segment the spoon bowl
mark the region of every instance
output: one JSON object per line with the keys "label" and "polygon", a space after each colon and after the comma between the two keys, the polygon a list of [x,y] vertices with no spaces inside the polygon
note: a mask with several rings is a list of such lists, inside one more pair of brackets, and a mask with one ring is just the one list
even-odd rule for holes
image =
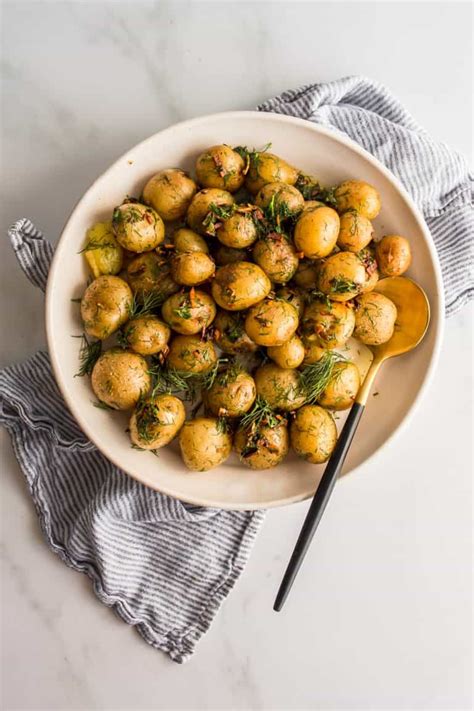
{"label": "spoon bowl", "polygon": [[379,281],[375,290],[390,299],[397,307],[397,317],[392,337],[386,343],[371,348],[374,357],[366,376],[360,388],[314,496],[278,592],[274,605],[274,611],[280,611],[287,597],[323,514],[343,465],[362,415],[375,378],[381,365],[389,358],[409,352],[421,342],[428,328],[430,320],[430,305],[424,290],[414,281],[405,277],[389,277]]}

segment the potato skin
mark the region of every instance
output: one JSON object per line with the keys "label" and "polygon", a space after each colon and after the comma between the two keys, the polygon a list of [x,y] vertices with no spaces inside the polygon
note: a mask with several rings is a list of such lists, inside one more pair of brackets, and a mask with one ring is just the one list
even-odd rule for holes
{"label": "potato skin", "polygon": [[245,414],[252,406],[256,397],[256,388],[255,383],[252,377],[249,373],[243,371],[229,372],[224,371],[223,373],[218,375],[210,389],[202,392],[203,398],[207,408],[216,416],[239,417]]}
{"label": "potato skin", "polygon": [[249,169],[245,181],[246,188],[253,194],[257,193],[265,184],[275,182],[282,182],[290,185],[294,185],[298,176],[298,171],[282,159],[272,153],[264,152],[254,152],[250,154]]}
{"label": "potato skin", "polygon": [[256,351],[258,347],[249,337],[245,330],[245,323],[244,315],[240,312],[231,312],[219,309],[214,322],[214,338],[216,343],[223,352],[228,354],[251,353]]}
{"label": "potato skin", "polygon": [[120,245],[127,250],[136,253],[140,253],[153,250],[164,241],[165,233],[163,220],[153,208],[139,203],[127,201],[115,208],[113,213],[112,224],[116,238]]}
{"label": "potato skin", "polygon": [[338,213],[344,213],[351,209],[355,209],[366,218],[370,220],[374,219],[379,214],[381,207],[381,200],[378,191],[372,186],[364,181],[356,180],[348,180],[340,184],[335,190],[335,195]]}
{"label": "potato skin", "polygon": [[315,363],[319,361],[324,355],[327,349],[322,348],[313,342],[304,341],[305,354],[303,362],[303,365],[310,365]]}
{"label": "potato skin", "polygon": [[374,346],[380,345],[386,342],[392,337],[397,316],[397,310],[395,304],[389,299],[383,295],[373,291],[369,293],[363,294],[356,299],[355,320],[355,325],[354,336],[364,344]]}
{"label": "potato skin", "polygon": [[211,369],[217,360],[217,353],[212,341],[203,341],[199,336],[191,335],[179,335],[174,337],[169,346],[169,351],[166,362],[167,366],[177,371],[198,374],[204,373]]}
{"label": "potato skin", "polygon": [[304,295],[297,287],[285,285],[279,288],[276,292],[276,297],[286,301],[293,305],[297,311],[300,319],[304,311],[305,305]]}
{"label": "potato skin", "polygon": [[170,272],[170,264],[164,257],[154,252],[140,254],[127,265],[127,279],[133,292],[141,302],[144,298],[152,294],[164,299],[177,292],[180,288],[178,284],[172,279]]}
{"label": "potato skin", "polygon": [[410,245],[407,239],[399,235],[388,235],[383,237],[376,245],[376,259],[381,273],[385,276],[399,276],[405,273],[411,264],[411,250]]}
{"label": "potato skin", "polygon": [[129,318],[133,300],[132,293],[127,283],[119,277],[111,275],[103,275],[94,280],[87,288],[81,300],[81,316],[84,323],[84,328],[87,335],[103,340],[107,338],[125,323]]}
{"label": "potato skin", "polygon": [[223,144],[210,147],[199,156],[196,162],[196,175],[199,184],[206,188],[216,188],[226,190],[232,193],[237,191],[243,185],[245,177],[244,173],[245,165],[243,158],[229,146]]}
{"label": "potato skin", "polygon": [[182,458],[187,468],[193,471],[206,471],[215,467],[224,462],[232,451],[232,438],[229,432],[223,432],[216,418],[203,417],[185,422],[179,434],[179,442]]}
{"label": "potato skin", "polygon": [[224,266],[238,262],[247,261],[248,259],[248,254],[245,249],[228,247],[222,244],[220,244],[213,252],[213,256],[216,264],[219,266]]}
{"label": "potato skin", "polygon": [[148,314],[134,318],[126,323],[123,329],[123,337],[129,348],[140,355],[153,355],[166,351],[171,332],[168,326],[156,316],[152,314]]}
{"label": "potato skin", "polygon": [[342,251],[358,252],[363,249],[371,242],[374,232],[372,224],[369,219],[355,209],[351,209],[343,213],[340,217],[340,228],[337,243]]}
{"label": "potato skin", "polygon": [[305,348],[303,342],[295,333],[290,339],[281,345],[268,347],[267,352],[268,356],[278,365],[283,368],[295,369],[299,367],[305,358]]}
{"label": "potato skin", "polygon": [[328,460],[335,446],[337,439],[337,429],[333,418],[328,411],[316,405],[305,405],[297,411],[290,428],[290,437],[291,445],[297,455],[309,462],[316,464],[322,463]]}
{"label": "potato skin", "polygon": [[301,323],[301,329],[304,342],[308,344],[313,344],[323,349],[332,349],[342,347],[351,336],[355,327],[355,317],[354,310],[351,306],[344,303],[334,302],[327,304],[321,301],[315,301],[307,305]]}
{"label": "potato skin", "polygon": [[263,346],[279,346],[288,341],[295,332],[298,326],[298,315],[296,309],[288,302],[275,299],[264,299],[249,310],[245,320],[245,329],[249,337],[257,344]]}
{"label": "potato skin", "polygon": [[328,256],[333,250],[336,245],[339,233],[340,225],[340,219],[338,213],[330,207],[323,206],[304,210],[304,212],[299,218],[295,226],[294,235],[294,241],[298,252],[302,252],[304,256],[310,259],[319,259]]}
{"label": "potato skin", "polygon": [[287,454],[289,449],[289,437],[286,423],[282,423],[272,428],[268,426],[261,426],[255,433],[248,429],[239,428],[236,433],[234,443],[235,449],[239,456],[241,463],[254,470],[262,470],[272,468],[276,466],[283,461]]}
{"label": "potato skin", "polygon": [[191,229],[199,234],[204,235],[209,234],[208,228],[203,223],[212,206],[210,205],[223,206],[229,206],[234,203],[234,199],[230,192],[224,190],[213,188],[208,188],[200,191],[193,197],[186,214],[186,222]]}
{"label": "potato skin", "polygon": [[282,284],[287,283],[294,275],[298,267],[299,261],[292,243],[282,234],[274,232],[268,235],[264,238],[257,241],[253,248],[253,260],[260,266],[273,283]]}
{"label": "potato skin", "polygon": [[174,256],[171,261],[171,275],[175,282],[181,285],[193,286],[203,283],[212,277],[215,271],[215,265],[212,259],[204,252],[192,252],[188,253],[179,253]]}
{"label": "potato skin", "polygon": [[104,352],[95,363],[91,377],[92,388],[99,401],[116,410],[127,410],[135,407],[141,397],[147,394],[151,386],[151,377],[148,371],[148,365],[144,357],[130,351],[115,348]]}
{"label": "potato skin", "polygon": [[186,253],[203,252],[207,254],[209,253],[209,248],[204,238],[189,228],[182,227],[175,231],[172,236],[173,244],[177,253]]}
{"label": "potato skin", "polygon": [[213,298],[221,308],[233,311],[247,309],[265,298],[271,290],[271,283],[267,276],[259,266],[249,262],[241,261],[218,268],[211,287]]}
{"label": "potato skin", "polygon": [[322,393],[317,403],[327,409],[338,411],[348,409],[354,402],[360,386],[360,375],[357,366],[351,362],[334,363],[332,374],[332,378]]}
{"label": "potato skin", "polygon": [[320,269],[318,263],[303,259],[301,259],[293,278],[294,283],[299,287],[306,290],[316,288]]}
{"label": "potato skin", "polygon": [[291,411],[303,406],[305,399],[305,395],[301,392],[299,371],[292,369],[284,369],[273,363],[268,363],[259,367],[254,374],[254,378],[257,390],[257,394],[264,398],[273,409],[284,411]]}
{"label": "potato skin", "polygon": [[131,442],[137,447],[147,450],[156,450],[170,443],[178,433],[184,423],[186,414],[184,406],[180,399],[170,394],[160,394],[141,401],[137,406],[131,417],[129,425]]}
{"label": "potato skin", "polygon": [[153,207],[163,220],[167,221],[171,221],[183,218],[196,192],[197,187],[194,181],[183,170],[175,168],[172,168],[160,171],[149,179],[144,188],[142,196],[144,203]]}
{"label": "potato skin", "polygon": [[86,260],[95,278],[104,275],[116,275],[121,271],[123,263],[123,248],[117,241],[113,230],[111,222],[99,222],[90,227],[86,233],[86,243],[83,252]]}
{"label": "potato skin", "polygon": [[269,183],[264,185],[258,192],[255,199],[255,204],[262,209],[269,207],[270,203],[273,202],[275,214],[279,214],[282,210],[284,215],[287,213],[293,215],[301,212],[304,206],[304,199],[300,192],[295,187],[280,181]]}
{"label": "potato skin", "polygon": [[254,243],[257,237],[257,229],[251,213],[238,211],[227,219],[223,221],[217,232],[218,240],[225,246],[237,249],[245,249]]}
{"label": "potato skin", "polygon": [[209,326],[215,318],[216,312],[216,307],[212,298],[205,292],[196,289],[192,297],[190,293],[184,292],[180,292],[169,297],[163,304],[161,311],[164,320],[175,332],[185,335],[193,335],[198,333]]}
{"label": "potato skin", "polygon": [[349,252],[339,252],[327,258],[321,266],[318,277],[318,284],[320,291],[328,295],[331,300],[338,301],[347,301],[354,298],[363,288],[367,279],[367,275],[363,264],[356,254]]}

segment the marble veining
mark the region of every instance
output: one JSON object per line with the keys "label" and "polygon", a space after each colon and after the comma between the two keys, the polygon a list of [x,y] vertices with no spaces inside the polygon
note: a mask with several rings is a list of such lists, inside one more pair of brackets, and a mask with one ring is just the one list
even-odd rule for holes
{"label": "marble veining", "polygon": [[[354,478],[340,483],[283,614],[272,613],[273,599],[308,504],[269,512],[246,571],[189,663],[180,667],[148,646],[94,597],[87,578],[70,570],[45,546],[7,435],[0,431],[2,486],[2,704],[3,709],[128,709],[470,709],[470,583],[471,477],[463,443],[470,441],[470,311],[464,311],[448,323],[440,366],[431,389],[408,431]],[[431,134],[470,155],[472,117],[464,108],[470,88],[469,51],[471,6],[467,3],[261,2],[212,1],[29,2],[5,1],[2,6],[2,230],[22,215],[30,217],[54,243],[74,203],[90,184],[118,155],[145,137],[176,121],[215,111],[252,108],[258,102],[289,87],[355,73],[368,74],[390,86]],[[27,283],[8,248],[0,261],[2,343],[1,366],[14,362],[44,346],[42,294]]]}

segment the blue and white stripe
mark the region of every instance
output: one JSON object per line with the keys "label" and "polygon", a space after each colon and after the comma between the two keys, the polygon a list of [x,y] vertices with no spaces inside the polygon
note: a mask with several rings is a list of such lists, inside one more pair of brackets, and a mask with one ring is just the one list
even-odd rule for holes
{"label": "blue and white stripe", "polygon": [[[69,566],[88,575],[100,600],[115,609],[123,620],[134,626],[149,644],[168,653],[177,663],[187,660],[242,571],[263,517],[263,512],[228,512],[189,506],[144,487],[116,468],[86,439],[65,406],[53,378],[47,353],[41,352],[26,362],[0,371],[0,421],[10,433],[16,456],[24,473],[48,544]],[[448,314],[456,312],[473,294],[472,255],[473,236],[472,179],[462,158],[431,139],[385,89],[364,78],[351,78],[287,92],[258,108],[303,117],[343,132],[375,155],[399,177],[424,212],[438,250],[444,274]],[[14,251],[28,278],[44,291],[53,249],[28,219],[19,220],[9,232]]]}

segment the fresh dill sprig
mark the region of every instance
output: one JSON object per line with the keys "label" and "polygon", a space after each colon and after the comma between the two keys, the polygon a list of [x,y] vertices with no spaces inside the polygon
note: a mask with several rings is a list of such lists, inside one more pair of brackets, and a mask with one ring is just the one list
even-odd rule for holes
{"label": "fresh dill sprig", "polygon": [[129,311],[129,318],[131,319],[145,315],[159,308],[163,303],[165,299],[163,294],[158,292],[147,292],[142,295],[141,301],[137,300],[136,296],[133,296]]}
{"label": "fresh dill sprig", "polygon": [[111,410],[115,409],[113,408],[105,403],[105,402],[99,400],[97,401],[92,401],[93,406],[99,409],[107,410]]}
{"label": "fresh dill sprig", "polygon": [[223,416],[219,416],[217,419],[216,426],[217,431],[221,434],[225,434],[231,431],[231,426],[227,418]]}
{"label": "fresh dill sprig", "polygon": [[330,310],[332,306],[331,300],[328,295],[324,293],[317,289],[307,291],[307,300],[310,304],[311,301],[318,301],[323,302]]}
{"label": "fresh dill sprig", "polygon": [[320,192],[321,188],[320,184],[314,179],[310,176],[303,173],[299,173],[294,187],[298,189],[303,196],[305,200],[315,200]]}
{"label": "fresh dill sprig", "polygon": [[85,333],[80,338],[82,339],[79,354],[79,361],[80,365],[79,370],[75,375],[80,377],[91,374],[95,364],[102,352],[102,342],[99,340],[90,342]]}
{"label": "fresh dill sprig", "polygon": [[91,251],[104,248],[110,248],[110,247],[114,248],[116,245],[112,242],[103,242],[95,240],[89,240],[86,244],[84,248],[79,251],[78,254],[81,254],[87,251]]}
{"label": "fresh dill sprig", "polygon": [[355,294],[359,292],[360,287],[357,283],[352,280],[347,279],[343,277],[336,277],[331,280],[330,292],[334,294],[342,294],[352,292]]}
{"label": "fresh dill sprig", "polygon": [[300,386],[301,390],[305,396],[307,405],[316,403],[327,386],[331,381],[333,377],[334,365],[344,359],[341,355],[332,351],[326,351],[323,355],[320,360],[315,363],[305,366],[300,373]]}
{"label": "fresh dill sprig", "polygon": [[202,224],[205,229],[206,234],[213,236],[215,236],[218,229],[224,220],[226,220],[233,215],[237,207],[235,204],[229,205],[219,205],[212,202],[209,206],[209,210],[202,222]]}
{"label": "fresh dill sprig", "polygon": [[283,417],[275,412],[264,398],[258,395],[250,411],[243,416],[240,421],[240,427],[247,430],[248,429],[255,431],[263,426],[267,426],[273,428],[282,422]]}

